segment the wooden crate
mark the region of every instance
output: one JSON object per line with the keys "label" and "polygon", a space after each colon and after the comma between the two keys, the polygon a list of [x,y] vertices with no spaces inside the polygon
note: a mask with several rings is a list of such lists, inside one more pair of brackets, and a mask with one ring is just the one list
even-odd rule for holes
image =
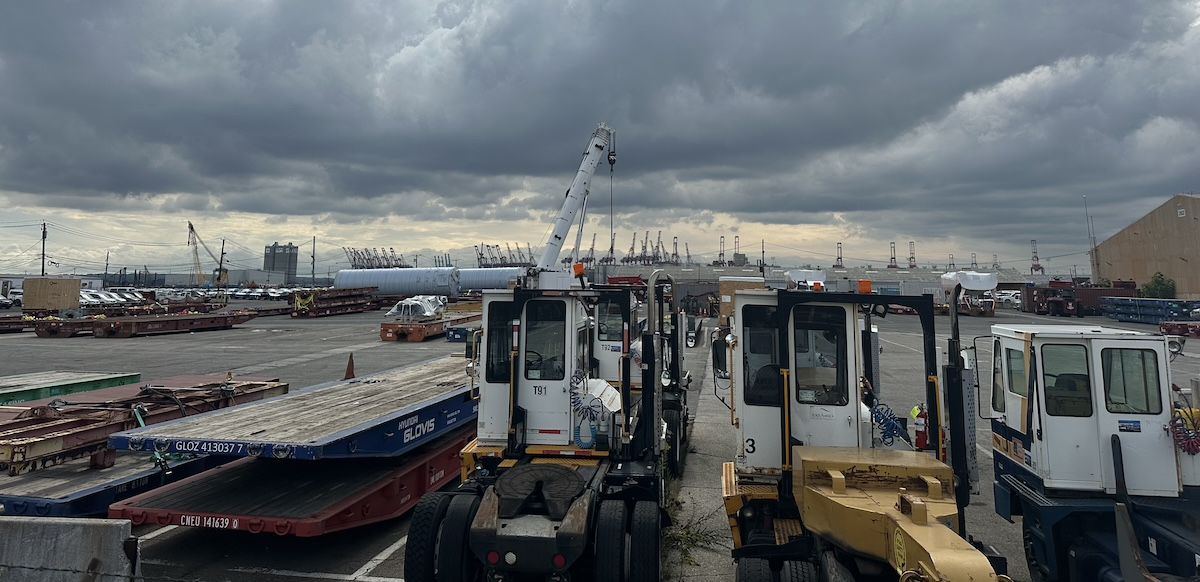
{"label": "wooden crate", "polygon": [[22,300],[22,308],[26,310],[72,310],[80,308],[80,295],[81,283],[79,279],[69,278],[26,278],[23,284],[24,294]]}

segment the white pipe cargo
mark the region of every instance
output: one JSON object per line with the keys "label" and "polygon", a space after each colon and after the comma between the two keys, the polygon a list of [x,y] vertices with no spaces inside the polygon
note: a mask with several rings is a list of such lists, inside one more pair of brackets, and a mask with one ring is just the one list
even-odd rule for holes
{"label": "white pipe cargo", "polygon": [[444,295],[450,297],[458,297],[460,289],[460,278],[459,269],[452,267],[435,268],[343,269],[336,273],[333,288],[377,287],[376,295]]}

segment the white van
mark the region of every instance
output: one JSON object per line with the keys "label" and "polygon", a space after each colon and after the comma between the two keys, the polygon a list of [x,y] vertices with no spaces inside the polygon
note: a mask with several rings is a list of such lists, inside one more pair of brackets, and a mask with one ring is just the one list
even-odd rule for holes
{"label": "white van", "polygon": [[8,299],[10,299],[15,307],[21,307],[22,303],[23,293],[23,289],[11,289],[8,294]]}

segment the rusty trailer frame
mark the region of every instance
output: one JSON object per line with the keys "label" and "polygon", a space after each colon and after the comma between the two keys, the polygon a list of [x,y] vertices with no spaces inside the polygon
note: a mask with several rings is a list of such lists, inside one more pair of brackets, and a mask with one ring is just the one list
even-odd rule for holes
{"label": "rusty trailer frame", "polygon": [[[111,434],[138,426],[139,422],[150,425],[210,410],[220,409],[287,393],[289,384],[275,380],[253,379],[224,382],[217,376],[186,376],[155,383],[131,385],[102,389],[78,395],[78,400],[48,399],[1,407],[0,426],[0,468],[11,476],[83,457],[90,457],[92,467],[111,467],[115,459],[115,451],[108,448],[107,440]],[[106,397],[115,394],[120,396],[112,399]]]}
{"label": "rusty trailer frame", "polygon": [[380,335],[381,341],[398,341],[421,342],[428,338],[443,335],[450,329],[469,323],[480,321],[482,313],[473,313],[469,314],[461,314],[433,321],[419,322],[386,322],[381,324]]}

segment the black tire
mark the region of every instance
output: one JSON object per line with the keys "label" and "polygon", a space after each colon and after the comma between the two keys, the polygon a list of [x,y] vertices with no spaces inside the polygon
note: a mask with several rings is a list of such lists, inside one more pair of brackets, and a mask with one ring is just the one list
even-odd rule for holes
{"label": "black tire", "polygon": [[667,431],[666,435],[668,448],[667,455],[668,468],[672,476],[678,477],[682,475],[683,453],[683,448],[681,430],[680,414],[678,410],[671,409],[663,410],[663,415],[667,425]]}
{"label": "black tire", "polygon": [[743,558],[738,561],[734,579],[738,582],[775,582],[774,574],[772,572],[768,561],[760,558]]}
{"label": "black tire", "polygon": [[797,561],[784,562],[781,572],[781,582],[819,582],[820,578],[819,570],[815,564],[811,562]]}
{"label": "black tire", "polygon": [[404,580],[435,580],[437,569],[437,545],[438,533],[453,495],[443,492],[433,492],[421,497],[413,511],[405,551]]}
{"label": "black tire", "polygon": [[437,560],[438,565],[437,582],[473,582],[478,579],[483,565],[476,559],[469,546],[469,529],[480,501],[477,495],[453,495],[440,528],[441,536]]}
{"label": "black tire", "polygon": [[627,560],[626,549],[626,504],[620,500],[602,500],[598,511],[595,544],[595,582],[625,582]]}
{"label": "black tire", "polygon": [[1032,582],[1057,582],[1057,578],[1051,577],[1045,567],[1038,560],[1035,548],[1035,544],[1040,543],[1039,538],[1033,531],[1029,521],[1034,519],[1028,511],[1022,519],[1022,537],[1025,556],[1030,578]]}
{"label": "black tire", "polygon": [[650,501],[639,501],[635,503],[630,526],[630,573],[629,582],[659,582],[661,575],[661,556],[660,552],[661,530],[661,517],[657,504]]}

